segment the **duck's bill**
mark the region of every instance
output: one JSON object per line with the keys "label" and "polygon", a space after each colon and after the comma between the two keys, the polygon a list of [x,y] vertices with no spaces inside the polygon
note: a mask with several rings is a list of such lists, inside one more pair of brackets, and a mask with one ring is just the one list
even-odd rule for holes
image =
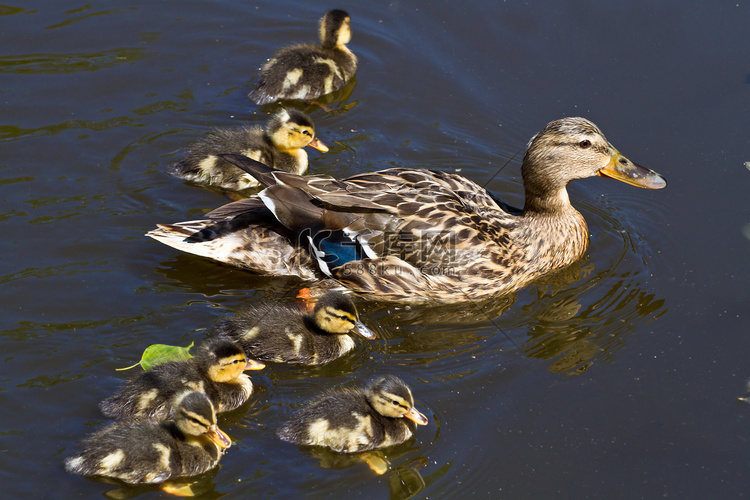
{"label": "duck's bill", "polygon": [[352,329],[353,332],[367,339],[371,340],[376,338],[375,333],[359,321],[355,321],[355,325]]}
{"label": "duck's bill", "polygon": [[223,449],[229,448],[231,445],[231,441],[230,437],[215,425],[209,429],[207,434],[208,438],[218,446]]}
{"label": "duck's bill", "polygon": [[330,149],[316,137],[307,145],[322,152],[326,152]]}
{"label": "duck's bill", "polygon": [[425,415],[424,415],[415,408],[413,406],[404,416],[404,417],[413,421],[419,425],[427,425],[428,421]]}
{"label": "duck's bill", "polygon": [[611,157],[610,162],[605,167],[598,171],[598,175],[614,179],[639,187],[651,189],[660,189],[666,187],[666,180],[659,174],[649,169],[640,166],[632,162],[616,150]]}
{"label": "duck's bill", "polygon": [[248,359],[244,371],[253,370],[259,370],[264,369],[266,365],[264,363],[254,360]]}

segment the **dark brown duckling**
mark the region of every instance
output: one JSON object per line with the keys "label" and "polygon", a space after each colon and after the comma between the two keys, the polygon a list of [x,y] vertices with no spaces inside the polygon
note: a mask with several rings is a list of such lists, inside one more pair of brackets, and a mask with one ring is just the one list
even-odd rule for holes
{"label": "dark brown duckling", "polygon": [[375,339],[375,334],[360,322],[356,307],[349,297],[339,292],[328,292],[318,300],[311,315],[297,308],[279,304],[262,304],[217,325],[215,332],[220,338],[228,338],[239,343],[248,356],[259,360],[310,365],[318,365],[330,362],[352,350],[356,346],[351,332],[368,339]]}
{"label": "dark brown duckling", "polygon": [[94,433],[84,441],[85,451],[65,459],[65,467],[68,472],[83,476],[100,476],[118,479],[130,484],[146,484],[161,483],[172,478],[193,476],[208,471],[217,465],[224,449],[231,447],[231,439],[218,428],[214,408],[204,394],[193,391],[186,391],[175,398],[173,416],[168,420],[157,422],[149,420],[129,420],[116,422]]}
{"label": "dark brown duckling", "polygon": [[118,419],[137,418],[152,418],[158,420],[166,419],[170,415],[171,404],[175,395],[189,389],[205,393],[218,413],[233,410],[247,401],[252,393],[253,385],[250,379],[243,371],[262,369],[265,365],[252,360],[248,360],[242,348],[237,344],[226,339],[208,341],[200,345],[194,358],[183,361],[173,361],[157,365],[128,382],[116,393],[100,403],[100,409],[105,416]]}
{"label": "dark brown duckling", "polygon": [[328,391],[293,414],[290,420],[277,431],[277,435],[283,440],[299,445],[325,446],[339,452],[352,453],[384,448],[402,443],[411,437],[416,428],[415,424],[424,425],[428,423],[427,418],[415,408],[412,394],[406,384],[398,377],[391,375],[376,377],[364,388],[339,388]]}
{"label": "dark brown duckling", "polygon": [[249,93],[248,97],[258,105],[266,104],[280,100],[298,99],[310,100],[337,90],[345,86],[355,73],[357,66],[357,57],[345,46],[351,39],[350,15],[341,10],[331,10],[324,15],[320,23],[320,34],[321,44],[300,44],[281,49],[261,69],[260,80],[256,89]]}
{"label": "dark brown duckling", "polygon": [[300,175],[308,170],[308,157],[304,147],[309,146],[324,152],[328,151],[328,147],[316,138],[313,120],[302,111],[291,109],[281,109],[271,117],[264,129],[256,126],[214,130],[205,137],[190,146],[184,159],[173,165],[170,170],[170,174],[188,181],[205,184],[229,190],[238,191],[259,185],[257,181],[250,175],[218,156],[229,152],[242,154],[274,168]]}

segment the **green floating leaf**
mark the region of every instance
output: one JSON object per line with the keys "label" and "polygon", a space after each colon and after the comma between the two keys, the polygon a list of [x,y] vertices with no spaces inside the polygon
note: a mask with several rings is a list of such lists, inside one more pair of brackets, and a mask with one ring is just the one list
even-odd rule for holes
{"label": "green floating leaf", "polygon": [[131,369],[139,365],[146,371],[159,364],[172,361],[188,360],[193,357],[188,351],[193,347],[194,343],[192,341],[189,346],[183,347],[160,344],[149,345],[144,351],[141,360],[137,363],[131,366],[123,368],[117,368],[116,371],[121,371]]}

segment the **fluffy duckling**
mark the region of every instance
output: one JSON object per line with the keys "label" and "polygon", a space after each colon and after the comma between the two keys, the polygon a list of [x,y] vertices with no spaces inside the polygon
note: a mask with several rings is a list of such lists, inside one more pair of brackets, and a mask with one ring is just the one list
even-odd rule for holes
{"label": "fluffy duckling", "polygon": [[424,425],[428,423],[427,418],[414,407],[414,401],[410,390],[400,378],[392,375],[377,377],[364,388],[340,388],[327,391],[319,398],[309,403],[293,415],[291,419],[277,431],[277,435],[283,440],[299,445],[325,446],[339,452],[352,453],[384,448],[402,443],[411,437],[416,428],[415,424]]}
{"label": "fluffy duckling", "polygon": [[68,472],[83,476],[103,476],[118,479],[130,484],[159,483],[177,477],[193,476],[207,471],[216,466],[224,449],[231,447],[231,439],[218,428],[214,408],[204,394],[193,391],[187,391],[175,398],[174,409],[171,419],[159,422],[147,420],[128,420],[113,423],[88,437],[84,442],[85,449],[82,453],[65,459],[65,467]]}
{"label": "fluffy duckling", "polygon": [[350,15],[341,10],[331,10],[324,15],[320,23],[320,34],[321,44],[300,44],[281,49],[261,68],[260,79],[257,88],[247,95],[256,104],[261,105],[280,100],[297,99],[310,100],[337,90],[345,86],[355,73],[357,66],[357,57],[345,46],[351,39]]}
{"label": "fluffy duckling", "polygon": [[301,176],[308,168],[308,157],[304,147],[309,146],[324,152],[328,152],[328,147],[316,138],[313,120],[302,111],[291,109],[281,109],[270,118],[264,129],[256,126],[214,130],[205,137],[190,146],[185,158],[172,166],[170,172],[174,176],[193,182],[206,184],[224,189],[237,191],[258,186],[258,182],[250,175],[217,155],[233,152],[245,155],[269,166]]}
{"label": "fluffy duckling", "polygon": [[225,412],[235,409],[247,401],[252,393],[253,385],[250,379],[243,371],[262,369],[265,365],[252,360],[248,360],[242,348],[236,343],[224,339],[208,341],[200,345],[194,358],[183,361],[173,361],[157,365],[128,382],[116,393],[100,403],[100,409],[105,416],[118,419],[137,418],[152,418],[158,420],[166,419],[170,415],[171,404],[175,395],[188,388],[206,394],[217,412]]}
{"label": "fluffy duckling", "polygon": [[219,337],[229,338],[239,343],[249,357],[269,361],[310,365],[318,365],[330,362],[352,350],[356,346],[351,332],[368,339],[375,339],[375,334],[359,321],[358,313],[354,304],[348,296],[338,292],[328,292],[318,300],[311,315],[298,309],[278,304],[262,304],[216,326],[216,332]]}

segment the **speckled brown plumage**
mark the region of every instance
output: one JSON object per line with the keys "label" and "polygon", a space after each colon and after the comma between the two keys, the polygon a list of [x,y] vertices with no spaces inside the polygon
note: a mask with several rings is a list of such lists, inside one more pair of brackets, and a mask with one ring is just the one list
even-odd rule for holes
{"label": "speckled brown plumage", "polygon": [[[535,278],[568,265],[582,257],[589,243],[586,222],[570,203],[566,188],[570,181],[598,175],[607,176],[641,187],[660,188],[667,184],[657,173],[636,165],[620,154],[594,124],[582,118],[568,118],[552,122],[531,140],[521,168],[526,196],[523,210],[509,208],[471,180],[450,173],[399,168],[361,174],[340,181],[328,176],[301,177],[271,170],[248,159],[230,155],[225,158],[254,175],[266,188],[256,197],[230,204],[209,213],[205,220],[160,227],[148,235],[176,248],[225,262],[254,262],[244,266],[261,273],[278,273],[280,263],[268,261],[258,264],[257,252],[268,253],[266,241],[254,237],[252,222],[235,234],[218,230],[219,226],[255,218],[269,224],[267,214],[271,213],[278,224],[265,227],[280,234],[272,243],[281,252],[306,263],[290,272],[306,279],[331,277],[344,288],[390,300],[434,300],[450,302],[481,299],[518,289]],[[246,246],[233,245],[232,255],[205,252],[201,247],[244,238]],[[186,239],[183,227],[196,231]],[[304,267],[310,260],[317,265],[312,268]]]}

